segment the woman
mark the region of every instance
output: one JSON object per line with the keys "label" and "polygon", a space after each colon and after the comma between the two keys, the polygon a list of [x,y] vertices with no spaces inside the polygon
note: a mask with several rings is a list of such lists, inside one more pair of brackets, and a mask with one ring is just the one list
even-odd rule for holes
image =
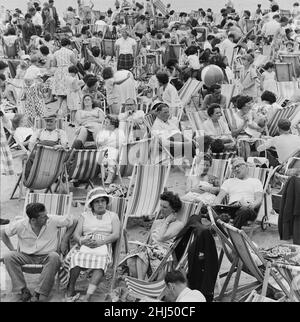
{"label": "woman", "polygon": [[[120,265],[126,261],[129,268],[130,276],[136,277],[141,280],[144,280],[149,269],[153,272],[159,265],[161,261],[167,253],[174,241],[174,239],[184,226],[184,224],[178,217],[178,213],[182,207],[182,203],[178,196],[173,194],[173,192],[168,191],[163,193],[160,197],[161,202],[160,207],[161,208],[159,217],[153,222],[150,234],[150,239],[147,245],[140,246],[131,252],[121,261]],[[158,279],[163,276],[159,276]],[[161,274],[165,272],[161,272]]]}
{"label": "woman", "polygon": [[283,109],[280,105],[276,103],[277,99],[275,94],[272,92],[267,90],[262,93],[261,98],[261,102],[257,107],[255,110],[255,114],[256,118],[260,118],[265,117],[267,121],[268,120],[272,119],[273,115],[280,109]]}
{"label": "woman", "polygon": [[107,96],[107,103],[111,114],[118,115],[120,111],[121,105],[125,103],[126,99],[131,98],[137,100],[135,87],[135,83],[134,78],[131,72],[123,70],[117,71],[115,74],[110,66],[104,69],[102,75],[105,82],[104,86],[106,90]]}
{"label": "woman", "polygon": [[77,66],[77,61],[73,52],[70,48],[71,44],[70,40],[64,37],[61,41],[61,48],[54,53],[53,67],[57,67],[57,68],[54,74],[53,88],[52,91],[53,95],[58,96],[58,111],[60,110],[64,99],[68,93],[68,88],[66,80],[68,76],[68,68],[73,65]]}
{"label": "woman", "polygon": [[7,140],[4,129],[4,127],[9,130],[10,130],[12,125],[11,122],[2,109],[0,109],[0,175],[14,175],[13,160],[11,152],[8,145]]}
{"label": "woman", "polygon": [[79,299],[80,293],[75,293],[75,285],[82,269],[88,269],[92,270],[92,274],[84,301],[88,302],[100,283],[107,269],[108,265],[112,263],[112,244],[120,237],[120,221],[117,214],[106,209],[110,201],[109,197],[102,188],[95,188],[88,193],[85,211],[79,219],[73,235],[76,244],[67,255],[65,259],[63,269],[60,275],[61,281],[65,286],[67,283],[66,302],[74,302]]}
{"label": "woman", "polygon": [[220,184],[218,178],[209,174],[208,173],[212,165],[212,159],[209,154],[205,154],[203,159],[203,163],[201,163],[201,167],[204,167],[198,171],[199,175],[192,176],[188,177],[187,181],[186,190],[186,194],[182,198],[183,201],[192,202],[201,202],[209,205],[213,204],[216,196],[220,190]]}
{"label": "woman", "polygon": [[106,150],[105,156],[102,162],[103,165],[107,165],[108,169],[108,173],[107,178],[105,182],[107,184],[111,184],[114,178],[118,161],[119,151],[122,145],[122,144],[126,142],[126,138],[124,132],[119,129],[119,120],[111,117],[112,116],[106,116],[104,123],[104,127],[98,134],[96,140],[96,144],[98,149],[104,151]]}
{"label": "woman", "polygon": [[210,105],[215,103],[220,105],[221,108],[226,108],[226,98],[225,96],[221,94],[221,87],[219,84],[215,84],[210,87],[210,90],[211,94],[207,94],[204,99],[203,104],[203,109],[206,110]]}
{"label": "woman", "polygon": [[252,55],[248,54],[244,55],[241,59],[242,61],[243,67],[241,71],[241,75],[240,79],[241,85],[241,95],[253,97],[254,101],[255,99],[256,101],[258,92],[257,85],[257,81],[256,83],[258,76],[256,70],[256,69],[253,65],[254,59]]}
{"label": "woman", "polygon": [[82,102],[82,109],[77,111],[75,117],[75,121],[79,127],[77,128],[76,132],[77,136],[73,144],[73,148],[80,149],[84,148],[84,143],[87,141],[96,141],[97,133],[101,130],[102,126],[105,116],[104,112],[99,108],[93,105],[93,98],[89,95],[84,95]]}
{"label": "woman", "polygon": [[213,137],[217,139],[221,139],[225,145],[226,149],[231,149],[233,148],[235,144],[228,126],[226,122],[222,119],[221,120],[222,115],[222,111],[220,105],[215,103],[209,106],[207,110],[207,113],[209,117],[206,121],[203,122],[203,127],[205,134],[205,135]]}

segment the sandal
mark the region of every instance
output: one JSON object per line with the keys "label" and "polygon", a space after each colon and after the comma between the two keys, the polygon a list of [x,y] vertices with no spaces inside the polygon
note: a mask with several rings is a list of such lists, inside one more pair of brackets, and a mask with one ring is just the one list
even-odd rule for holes
{"label": "sandal", "polygon": [[80,295],[82,294],[78,293],[76,295],[68,297],[69,296],[65,295],[65,302],[76,302],[80,299]]}

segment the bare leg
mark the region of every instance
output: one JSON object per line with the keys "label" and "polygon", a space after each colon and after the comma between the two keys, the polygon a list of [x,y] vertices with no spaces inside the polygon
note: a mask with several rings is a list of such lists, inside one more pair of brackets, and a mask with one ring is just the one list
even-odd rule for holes
{"label": "bare leg", "polygon": [[95,269],[93,272],[90,283],[88,288],[87,293],[84,299],[84,302],[89,302],[90,299],[92,295],[93,295],[101,281],[104,275],[104,271],[101,269]]}
{"label": "bare leg", "polygon": [[76,292],[75,291],[75,285],[80,273],[81,269],[78,265],[70,270],[70,276],[68,285],[67,290],[67,296],[69,297],[74,296]]}
{"label": "bare leg", "polygon": [[137,258],[129,258],[128,260],[127,258],[127,263],[129,270],[129,275],[132,277],[136,278],[138,277],[137,266]]}
{"label": "bare leg", "polygon": [[138,257],[136,263],[138,279],[143,280],[145,280],[148,268],[148,266],[144,261],[139,258]]}

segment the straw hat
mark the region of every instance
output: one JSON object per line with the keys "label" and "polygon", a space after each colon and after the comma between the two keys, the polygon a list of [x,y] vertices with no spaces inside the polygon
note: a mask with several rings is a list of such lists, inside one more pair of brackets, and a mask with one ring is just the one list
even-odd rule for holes
{"label": "straw hat", "polygon": [[91,190],[88,194],[86,200],[85,208],[87,209],[93,201],[99,198],[103,197],[107,199],[107,201],[108,205],[110,201],[110,197],[103,188],[99,187],[96,188]]}

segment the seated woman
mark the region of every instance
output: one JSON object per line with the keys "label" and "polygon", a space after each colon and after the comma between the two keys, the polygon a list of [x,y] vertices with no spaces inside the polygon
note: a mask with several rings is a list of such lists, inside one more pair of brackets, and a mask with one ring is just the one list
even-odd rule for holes
{"label": "seated woman", "polygon": [[102,126],[105,116],[104,112],[98,107],[95,107],[93,103],[93,98],[89,95],[84,95],[82,102],[82,110],[79,110],[76,112],[75,119],[76,122],[79,126],[76,131],[77,136],[73,144],[73,148],[78,149],[83,149],[85,141],[96,141],[96,137],[97,133],[101,130]]}
{"label": "seated woman", "polygon": [[[160,208],[161,208],[159,217],[153,222],[148,243],[148,245],[143,245],[131,251],[120,263],[120,265],[126,262],[129,268],[129,272],[130,276],[135,277],[141,280],[144,280],[149,270],[153,272],[159,265],[161,261],[167,253],[170,247],[173,243],[174,239],[184,226],[183,222],[179,220],[178,213],[182,207],[182,203],[178,196],[173,194],[173,192],[167,191],[160,196],[161,201]],[[157,277],[159,281],[161,276]]]}
{"label": "seated woman", "polygon": [[209,117],[210,118],[203,122],[203,127],[205,134],[214,138],[218,139],[218,138],[222,140],[225,145],[226,149],[231,149],[235,147],[235,143],[232,136],[231,132],[226,122],[222,119],[221,120],[222,114],[221,108],[219,104],[213,103],[208,107],[207,112],[207,113]]}
{"label": "seated woman", "polygon": [[225,96],[221,94],[221,86],[218,84],[214,84],[216,85],[212,85],[209,90],[212,93],[206,95],[203,102],[203,109],[206,110],[211,104],[215,103],[220,105],[220,108],[226,108],[226,98]]}
{"label": "seated woman", "polygon": [[112,244],[120,237],[120,222],[117,214],[107,210],[110,198],[102,188],[96,188],[89,192],[86,205],[86,210],[79,219],[73,236],[76,244],[67,255],[64,262],[62,271],[60,273],[60,277],[62,284],[67,285],[66,298],[66,302],[74,302],[79,299],[80,293],[75,293],[75,285],[80,273],[84,269],[92,269],[92,274],[85,298],[86,303],[91,297],[94,294],[106,271],[109,264],[112,263]]}
{"label": "seated woman", "polygon": [[237,111],[234,115],[232,127],[233,127],[232,132],[233,136],[243,140],[240,143],[240,155],[244,157],[245,161],[250,155],[252,150],[256,151],[256,146],[257,148],[259,142],[258,138],[260,138],[266,127],[266,119],[262,118],[258,120],[254,120],[254,114],[252,109],[252,105],[253,99],[249,96],[240,96],[237,100]]}
{"label": "seated woman", "polygon": [[262,93],[261,98],[261,103],[257,105],[254,109],[256,118],[257,119],[265,118],[266,120],[270,120],[276,112],[278,110],[283,108],[275,102],[277,101],[276,96],[273,92],[271,92],[266,90]]}
{"label": "seated woman", "polygon": [[119,151],[122,145],[122,144],[126,142],[126,138],[124,133],[119,127],[119,120],[107,115],[104,121],[104,128],[98,132],[96,139],[96,144],[98,149],[102,150],[106,150],[105,156],[101,163],[108,166],[108,171],[107,178],[105,182],[107,184],[111,184],[114,178],[118,161]]}
{"label": "seated woman", "polygon": [[208,174],[209,170],[212,165],[212,159],[209,154],[205,154],[203,161],[203,169],[200,168],[199,175],[192,176],[188,177],[186,185],[186,194],[182,198],[183,201],[192,202],[201,202],[207,205],[213,204],[216,196],[219,192],[220,188],[219,180],[214,176]]}

